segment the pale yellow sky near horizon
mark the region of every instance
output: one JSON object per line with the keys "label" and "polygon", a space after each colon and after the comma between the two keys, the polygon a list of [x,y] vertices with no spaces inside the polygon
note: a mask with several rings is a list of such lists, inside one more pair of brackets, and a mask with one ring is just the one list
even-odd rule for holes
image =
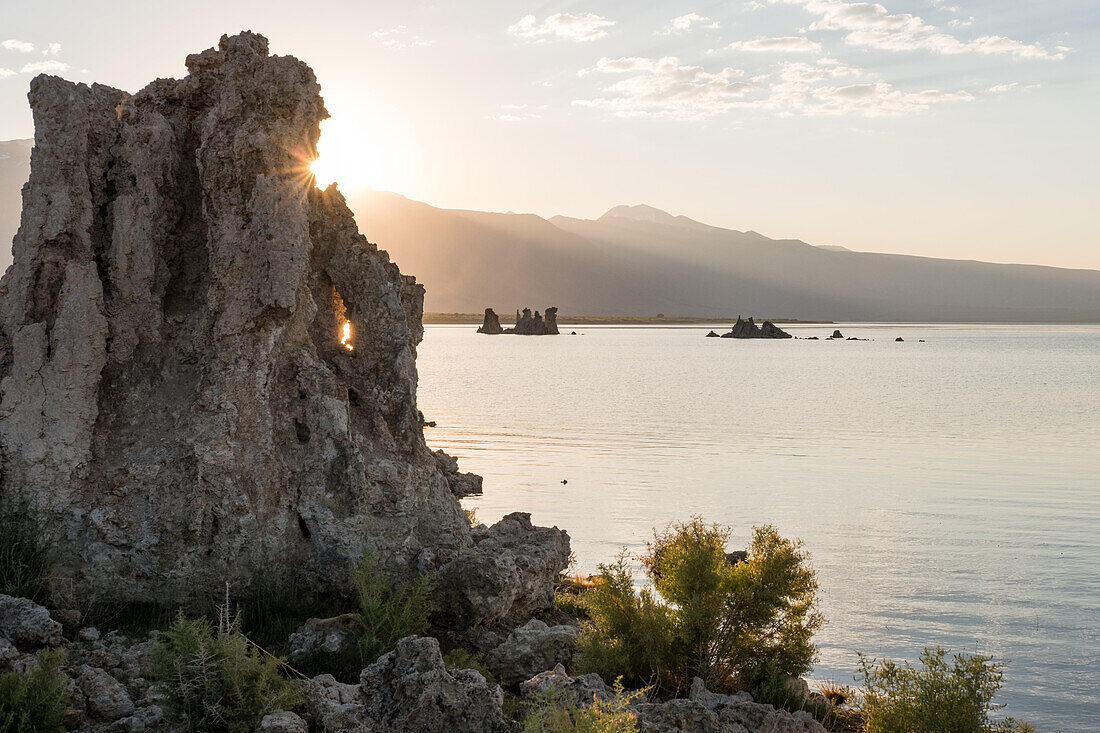
{"label": "pale yellow sky near horizon", "polygon": [[1100,269],[1100,142],[1094,130],[1100,128],[1100,4],[1084,0],[1012,4],[981,0],[885,0],[879,5],[838,0],[631,3],[607,0],[521,3],[499,0],[475,3],[416,2],[328,3],[323,14],[304,19],[300,2],[200,2],[186,8],[125,1],[95,4],[47,1],[8,8],[0,24],[0,140],[32,135],[24,93],[37,70],[135,91],[157,76],[182,76],[185,55],[209,47],[224,33],[250,28],[269,37],[273,52],[298,56],[315,68],[333,119],[323,127],[322,160],[346,191],[364,184],[444,207],[595,218],[614,205],[643,203],[714,225],[866,251]]}

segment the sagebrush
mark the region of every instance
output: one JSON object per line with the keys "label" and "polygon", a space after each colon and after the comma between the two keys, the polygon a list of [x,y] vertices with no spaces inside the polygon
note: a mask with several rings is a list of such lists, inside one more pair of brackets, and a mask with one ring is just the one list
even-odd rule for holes
{"label": "sagebrush", "polygon": [[0,733],[54,733],[64,730],[64,716],[69,700],[67,690],[68,680],[59,670],[64,656],[60,651],[40,651],[37,655],[37,664],[23,675],[13,671],[0,675]]}
{"label": "sagebrush", "polygon": [[918,666],[907,662],[898,663],[888,659],[877,660],[861,656],[856,678],[863,689],[862,712],[866,722],[867,733],[982,733],[991,729],[989,717],[993,698],[1001,686],[1004,665],[987,656],[958,654],[948,658],[949,652],[941,647],[930,647],[921,652]]}
{"label": "sagebrush", "polygon": [[55,548],[45,527],[36,514],[27,507],[17,505],[6,498],[0,501],[0,593],[17,597],[27,598],[39,603],[46,603],[49,599],[49,580],[54,560]]}
{"label": "sagebrush", "polygon": [[421,634],[429,628],[430,602],[430,578],[425,573],[405,582],[393,583],[379,567],[374,553],[369,551],[363,555],[354,572],[353,579],[359,599],[359,608],[356,615],[358,643],[361,661],[366,664],[373,663],[378,657],[394,648],[398,640],[407,636]]}
{"label": "sagebrush", "polygon": [[234,733],[254,730],[264,716],[278,710],[290,710],[302,703],[298,687],[281,675],[282,663],[250,642],[240,629],[239,617],[231,617],[223,608],[215,626],[206,618],[188,619],[181,612],[167,631],[161,632],[151,655],[150,675],[163,687],[169,709],[182,717],[190,731],[225,731]]}
{"label": "sagebrush", "polygon": [[578,640],[583,668],[610,677],[621,675],[633,687],[652,685],[668,696],[686,693],[694,676],[702,678],[709,689],[721,691],[735,690],[758,669],[766,668],[786,676],[797,676],[809,670],[817,652],[811,637],[825,622],[816,607],[817,580],[801,543],[782,538],[772,526],[755,527],[752,542],[743,561],[731,561],[725,553],[731,530],[694,518],[657,534],[642,562],[652,585],[636,591],[626,556],[601,568],[579,601],[590,620]]}
{"label": "sagebrush", "polygon": [[628,708],[632,701],[643,692],[627,693],[620,678],[614,685],[614,696],[609,700],[594,699],[580,706],[562,691],[552,689],[536,695],[525,707],[523,717],[523,733],[635,733],[639,730],[636,715]]}

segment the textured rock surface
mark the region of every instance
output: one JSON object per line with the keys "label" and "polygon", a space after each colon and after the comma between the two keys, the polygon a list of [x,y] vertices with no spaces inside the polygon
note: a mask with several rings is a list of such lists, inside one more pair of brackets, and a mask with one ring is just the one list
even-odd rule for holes
{"label": "textured rock surface", "polygon": [[553,581],[569,564],[569,537],[563,529],[532,527],[529,513],[508,514],[491,527],[478,526],[473,534],[476,543],[473,549],[440,568],[433,577],[437,607],[432,624],[463,644],[488,651],[502,641],[495,632],[507,632],[543,610],[553,608]]}
{"label": "textured rock surface", "polygon": [[358,625],[354,614],[344,614],[330,618],[311,618],[290,636],[287,643],[288,649],[288,660],[294,665],[321,655],[333,656],[351,653],[357,648],[356,626]]}
{"label": "textured rock surface", "polygon": [[308,171],[325,111],[313,71],[293,57],[269,56],[266,38],[245,32],[187,59],[188,77],[157,80],[136,94],[39,75],[30,87],[37,136],[13,265],[0,283],[0,438],[4,499],[39,514],[61,539],[53,589],[56,601],[158,601],[167,606],[205,607],[229,586],[242,594],[260,572],[273,584],[294,580],[303,600],[347,594],[349,567],[370,546],[391,575],[406,577],[450,563],[473,547],[468,522],[454,496],[472,492],[477,482],[427,449],[416,404],[415,348],[420,339],[423,289],[361,235],[339,191],[315,189]]}
{"label": "textured rock surface", "polygon": [[19,649],[28,650],[59,645],[62,641],[63,626],[53,619],[47,609],[27,599],[0,594],[0,638],[5,639]]}
{"label": "textured rock surface", "polygon": [[499,686],[489,683],[475,670],[446,670],[436,639],[408,637],[398,642],[397,648],[363,670],[360,685],[344,685],[325,675],[306,682],[306,704],[316,728],[333,731],[417,731],[492,732],[505,730],[502,709],[503,697]]}
{"label": "textured rock surface", "polygon": [[114,721],[131,715],[135,709],[134,703],[125,687],[104,670],[85,665],[81,669],[77,683],[86,698],[88,711],[91,716],[108,721]]}
{"label": "textured rock surface", "polygon": [[567,625],[550,626],[537,619],[532,619],[527,623],[513,630],[506,640],[487,654],[485,660],[487,668],[506,686],[511,686],[527,680],[539,673],[570,662],[574,653],[578,631],[578,627]]}
{"label": "textured rock surface", "polygon": [[569,701],[583,705],[595,700],[611,700],[614,696],[614,691],[598,674],[592,673],[574,676],[569,675],[563,665],[559,664],[552,670],[540,673],[520,684],[520,692],[522,697],[529,700],[537,696],[552,690],[565,693]]}
{"label": "textured rock surface", "polygon": [[257,731],[261,733],[308,733],[308,726],[305,720],[294,713],[286,711],[279,711],[265,716],[262,720]]}
{"label": "textured rock surface", "polygon": [[482,326],[477,329],[478,333],[493,335],[502,334],[503,330],[500,324],[498,316],[492,308],[486,308],[484,314],[484,318]]}

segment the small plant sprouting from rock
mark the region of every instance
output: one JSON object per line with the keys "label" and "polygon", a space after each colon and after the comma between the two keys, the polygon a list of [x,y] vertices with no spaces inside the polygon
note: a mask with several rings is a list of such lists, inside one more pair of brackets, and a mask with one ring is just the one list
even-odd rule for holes
{"label": "small plant sprouting from rock", "polygon": [[638,729],[637,716],[628,708],[634,700],[645,692],[626,693],[621,678],[616,680],[613,687],[615,694],[609,701],[596,698],[582,706],[567,698],[564,692],[552,689],[538,694],[528,703],[523,716],[523,733],[635,733]]}
{"label": "small plant sprouting from rock", "polygon": [[429,628],[430,601],[429,596],[429,576],[421,575],[409,581],[392,584],[387,576],[378,566],[376,557],[372,551],[366,551],[354,571],[353,579],[359,598],[359,609],[357,615],[357,631],[360,655],[363,662],[369,664],[385,653],[393,649],[399,639],[412,635],[421,634]]}
{"label": "small plant sprouting from rock", "polygon": [[239,617],[230,617],[226,607],[220,610],[216,628],[205,618],[190,619],[180,613],[169,629],[160,634],[151,656],[151,677],[163,686],[169,709],[184,718],[190,731],[253,731],[264,716],[278,710],[290,710],[301,703],[299,688],[281,675],[282,662],[251,643],[240,629]]}
{"label": "small plant sprouting from rock", "polygon": [[472,654],[466,649],[459,647],[452,650],[442,657],[448,670],[468,669],[472,669],[478,672],[488,681],[492,683],[497,683],[498,681],[491,671],[487,668],[481,655],[477,654]]}
{"label": "small plant sprouting from rock", "polygon": [[36,665],[24,674],[12,671],[0,675],[0,733],[23,733],[27,731],[38,733],[54,733],[64,730],[63,719],[69,700],[67,689],[68,680],[59,670],[64,657],[61,651],[43,651],[38,652]]}
{"label": "small plant sprouting from rock", "polygon": [[662,694],[671,695],[686,692],[694,676],[702,678],[710,690],[729,691],[739,688],[743,676],[764,665],[793,677],[808,671],[817,652],[811,636],[825,621],[816,608],[817,580],[800,543],[782,538],[772,526],[757,527],[744,562],[730,562],[725,553],[731,530],[694,518],[658,533],[642,561],[653,586],[637,592],[624,555],[614,564],[603,565],[580,601],[590,620],[578,641],[583,667],[611,678],[621,674],[631,686],[655,685]]}
{"label": "small plant sprouting from rock", "polygon": [[993,697],[1001,686],[1004,665],[984,655],[955,655],[949,662],[947,650],[939,647],[925,649],[919,658],[919,667],[906,662],[898,663],[888,659],[876,660],[861,656],[856,678],[863,689],[862,713],[865,717],[867,733],[978,733],[991,730],[1025,731],[1029,725],[1011,721],[1009,728],[991,727],[989,716]]}

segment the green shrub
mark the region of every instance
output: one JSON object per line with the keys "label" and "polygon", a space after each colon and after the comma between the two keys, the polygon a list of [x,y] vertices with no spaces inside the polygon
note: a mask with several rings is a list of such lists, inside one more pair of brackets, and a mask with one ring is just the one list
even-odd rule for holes
{"label": "green shrub", "polygon": [[10,672],[0,675],[0,733],[53,733],[64,730],[63,722],[65,711],[68,705],[67,679],[59,670],[64,655],[58,651],[42,651],[37,654],[38,665],[24,674]]}
{"label": "green shrub", "polygon": [[595,699],[584,706],[577,705],[560,690],[551,690],[539,694],[526,706],[523,722],[523,733],[635,733],[638,729],[636,717],[629,709],[630,702],[641,693],[626,693],[619,678],[614,684],[615,696],[607,701]]}
{"label": "green shrub", "polygon": [[636,592],[625,556],[613,564],[600,566],[600,571],[580,600],[591,621],[579,639],[582,667],[609,676],[621,675],[633,686],[655,685],[666,694],[685,693],[693,677],[701,677],[711,690],[730,691],[741,685],[741,675],[763,667],[786,676],[797,676],[810,669],[816,650],[811,636],[825,622],[815,608],[816,578],[800,543],[781,538],[772,526],[757,527],[745,561],[731,564],[724,552],[731,530],[694,518],[657,534],[643,562],[653,587]]}
{"label": "green shrub", "polygon": [[206,618],[188,619],[181,612],[170,628],[160,634],[151,656],[151,677],[165,687],[169,709],[184,716],[191,731],[253,731],[265,714],[282,709],[292,709],[301,703],[298,687],[281,676],[282,663],[250,642],[240,630],[239,618],[230,619],[227,611],[222,610],[216,629]]}
{"label": "green shrub", "polygon": [[497,683],[497,679],[485,665],[481,655],[473,654],[463,648],[459,647],[452,650],[442,657],[447,670],[472,669],[478,672],[490,683]]}
{"label": "green shrub", "polygon": [[993,697],[1001,686],[1004,665],[982,655],[955,655],[949,663],[945,648],[925,648],[920,657],[920,666],[916,667],[907,662],[901,664],[885,659],[880,661],[861,656],[856,680],[864,687],[862,709],[866,722],[867,733],[979,733],[990,730],[989,714]]}
{"label": "green shrub", "polygon": [[429,577],[425,574],[404,583],[392,584],[384,572],[378,567],[375,555],[369,551],[363,555],[352,577],[359,597],[359,609],[356,615],[359,652],[363,663],[370,664],[383,654],[393,649],[400,638],[425,632],[429,627],[430,600],[429,595]]}
{"label": "green shrub", "polygon": [[16,506],[7,499],[0,502],[0,593],[13,596],[27,598],[43,604],[49,600],[49,579],[52,569],[55,551],[46,529],[38,520],[33,512]]}

